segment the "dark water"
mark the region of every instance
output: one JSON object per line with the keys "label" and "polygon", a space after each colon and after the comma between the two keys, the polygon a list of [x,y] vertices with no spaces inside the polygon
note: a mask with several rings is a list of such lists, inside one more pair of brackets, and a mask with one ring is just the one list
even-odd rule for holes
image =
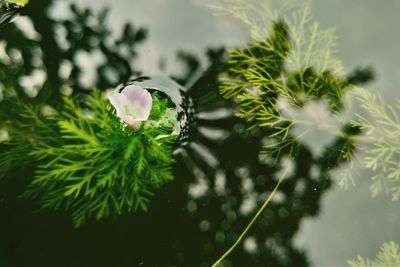
{"label": "dark water", "polygon": [[[305,220],[323,215],[324,209],[329,207],[324,199],[334,188],[335,182],[330,170],[340,168],[344,163],[332,161],[332,151],[337,151],[339,139],[332,139],[318,156],[313,153],[312,145],[299,143],[299,154],[294,160],[288,159],[289,151],[285,151],[273,164],[259,157],[267,131],[262,129],[249,130],[246,122],[233,116],[235,109],[234,103],[221,97],[218,91],[218,76],[226,67],[227,53],[225,46],[216,47],[209,44],[212,48],[204,49],[200,55],[175,48],[179,55],[171,70],[163,65],[163,58],[159,59],[158,72],[173,79],[174,83],[154,75],[149,75],[152,79],[139,82],[150,88],[156,88],[168,93],[180,109],[184,144],[176,150],[175,180],[155,193],[147,213],[139,212],[101,221],[91,221],[78,229],[73,228],[69,212],[38,211],[37,203],[18,198],[29,178],[31,167],[14,171],[0,186],[0,266],[210,266],[233,243],[276,184],[276,178],[288,164],[292,166],[289,177],[284,180],[276,196],[251,231],[245,241],[229,257],[224,266],[337,266],[344,265],[347,258],[353,258],[359,251],[353,247],[364,243],[346,239],[346,224],[357,230],[351,221],[364,222],[357,219],[359,210],[351,206],[361,194],[350,196],[351,202],[337,204],[328,211],[328,224],[316,225],[299,239],[304,231]],[[62,91],[68,86],[74,87],[75,93],[83,92],[93,86],[102,89],[110,89],[150,71],[142,64],[135,64],[144,53],[140,48],[152,35],[152,28],[145,29],[136,24],[123,26],[121,31],[109,31],[104,14],[94,5],[85,10],[74,6],[68,8],[69,17],[65,18],[50,8],[58,1],[47,0],[31,1],[24,11],[24,17],[30,19],[39,37],[31,38],[19,30],[14,23],[0,29],[0,41],[7,41],[7,47],[21,51],[19,60],[12,64],[0,59],[0,76],[2,84],[30,92],[18,82],[20,77],[34,74],[45,69],[45,79],[41,85],[46,94],[38,94],[37,99],[52,102],[58,102]],[[94,52],[101,56],[90,85],[86,84],[85,69],[81,63],[82,53]],[[389,225],[394,219],[387,214],[400,210],[396,207],[384,213],[371,212],[371,216],[384,216],[387,237],[393,237],[394,227]],[[373,253],[384,238],[370,237],[374,244],[366,248]],[[323,262],[316,254],[335,254],[337,250],[340,255]],[[342,216],[345,223],[336,228],[334,219]],[[331,242],[332,246],[318,251],[318,244]],[[111,10],[128,7],[122,3],[110,5]],[[374,209],[379,209],[379,205],[374,202]],[[313,265],[315,258],[320,263]],[[336,213],[344,209],[344,214]],[[335,240],[336,234],[342,238]]]}

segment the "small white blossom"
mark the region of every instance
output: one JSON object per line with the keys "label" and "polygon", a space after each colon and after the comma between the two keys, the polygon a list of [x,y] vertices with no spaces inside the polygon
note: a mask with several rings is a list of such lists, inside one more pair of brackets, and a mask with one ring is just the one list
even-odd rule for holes
{"label": "small white blossom", "polygon": [[115,107],[117,116],[134,129],[138,129],[143,121],[146,121],[149,117],[152,106],[152,98],[149,92],[141,87],[134,85],[130,85],[123,89],[121,93],[115,93],[111,94],[108,98],[112,105]]}

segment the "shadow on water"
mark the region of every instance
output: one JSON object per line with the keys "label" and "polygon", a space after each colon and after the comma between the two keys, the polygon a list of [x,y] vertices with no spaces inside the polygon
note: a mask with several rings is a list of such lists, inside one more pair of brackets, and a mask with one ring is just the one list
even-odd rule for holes
{"label": "shadow on water", "polygon": [[[88,223],[78,229],[73,228],[69,214],[62,212],[31,212],[38,208],[35,204],[16,197],[23,189],[31,174],[29,166],[23,169],[13,171],[6,180],[2,182],[0,200],[0,266],[210,266],[236,239],[276,183],[276,179],[284,167],[292,166],[291,173],[283,182],[278,193],[249,234],[243,245],[238,247],[223,266],[310,266],[306,251],[293,245],[293,238],[299,229],[299,224],[305,217],[318,215],[321,197],[330,189],[332,181],[327,170],[338,166],[338,148],[348,141],[338,137],[319,157],[314,156],[305,144],[297,143],[298,153],[296,158],[289,158],[289,151],[285,150],[272,162],[259,157],[269,129],[248,129],[249,124],[233,116],[234,104],[220,96],[218,90],[218,76],[226,67],[227,52],[222,48],[207,50],[208,67],[199,73],[199,62],[195,56],[181,52],[179,58],[186,67],[182,76],[172,77],[180,84],[187,85],[186,96],[193,101],[194,115],[188,119],[187,138],[185,145],[178,149],[174,168],[175,180],[157,192],[152,200],[147,213],[140,212],[123,216],[116,219]],[[105,21],[106,12],[95,14],[89,10],[80,10],[72,6],[73,18],[69,20],[57,21],[49,17],[47,12],[53,0],[31,1],[24,12],[32,21],[35,29],[42,37],[38,40],[28,39],[13,23],[1,30],[0,40],[6,40],[8,52],[14,49],[20,51],[23,60],[12,64],[0,60],[0,77],[4,86],[25,90],[18,82],[19,77],[31,75],[35,69],[45,70],[47,77],[35,101],[57,102],[64,86],[72,86],[77,92],[85,89],[80,80],[81,70],[75,60],[78,51],[92,51],[98,49],[108,60],[96,70],[99,74],[94,86],[103,89],[114,87],[141,72],[132,67],[137,47],[146,37],[146,30],[127,25],[119,39],[110,45],[107,40],[109,34]],[[348,77],[353,83],[364,82],[370,79],[370,73],[357,71]],[[66,30],[67,47],[61,47],[55,30],[60,27]],[[60,77],[60,67],[66,61],[71,63],[71,71],[68,77]],[[94,28],[89,25],[90,19],[95,19],[99,26]],[[348,126],[343,131],[347,133],[359,131]],[[123,47],[129,47],[128,56],[122,54]],[[37,57],[41,57],[43,65],[37,67]],[[276,31],[283,30],[277,23]]]}

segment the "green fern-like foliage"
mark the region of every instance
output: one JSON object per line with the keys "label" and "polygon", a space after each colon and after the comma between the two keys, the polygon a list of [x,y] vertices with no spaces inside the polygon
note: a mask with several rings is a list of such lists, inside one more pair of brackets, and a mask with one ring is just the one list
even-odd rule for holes
{"label": "green fern-like foliage", "polygon": [[[280,153],[283,148],[294,152],[297,139],[307,134],[307,131],[295,137],[290,133],[296,125],[310,123],[301,121],[289,115],[281,103],[288,103],[289,109],[301,110],[306,104],[317,101],[326,102],[330,111],[333,116],[341,109],[343,97],[349,88],[349,82],[341,76],[342,70],[340,62],[335,56],[335,36],[333,30],[321,30],[317,22],[312,20],[308,4],[304,8],[275,10],[268,1],[257,1],[227,0],[213,7],[218,10],[234,16],[250,26],[254,42],[244,48],[230,50],[230,59],[226,67],[226,71],[220,78],[220,93],[226,98],[233,99],[237,104],[237,116],[247,121],[254,127],[261,127],[270,129],[271,144],[267,145],[267,151],[275,155]],[[289,14],[280,16],[284,11]],[[322,127],[320,124],[314,127]]]}
{"label": "green fern-like foliage", "polygon": [[393,201],[400,201],[400,166],[399,162],[400,158],[400,116],[400,99],[396,99],[392,105],[384,102],[380,95],[361,88],[355,88],[351,94],[355,97],[365,114],[356,114],[357,118],[352,121],[353,125],[362,129],[364,133],[363,137],[357,139],[358,148],[362,153],[361,163],[368,169],[372,170],[376,174],[372,177],[373,183],[370,188],[373,198],[385,191],[390,194]]}
{"label": "green fern-like foliage", "polygon": [[[168,100],[157,93],[152,93],[153,105],[150,117],[137,131],[123,124],[116,116],[114,110],[98,91],[94,91],[91,95],[72,98],[64,97],[61,111],[57,112],[49,107],[41,108],[24,104],[22,107],[21,120],[15,124],[23,134],[17,135],[10,125],[10,139],[8,152],[0,157],[0,165],[11,168],[10,157],[20,157],[23,167],[30,162],[36,165],[34,178],[23,196],[27,198],[38,199],[44,208],[58,209],[62,207],[73,212],[73,219],[76,226],[83,224],[87,219],[93,217],[99,219],[141,209],[147,210],[149,199],[154,189],[173,179],[171,172],[173,142],[177,136],[173,133],[176,123],[176,118],[173,113]],[[26,150],[31,152],[26,156]]]}
{"label": "green fern-like foliage", "polygon": [[367,258],[363,258],[359,254],[356,260],[350,260],[346,262],[352,267],[393,267],[400,266],[400,254],[399,245],[392,241],[388,243],[383,243],[375,259],[372,260]]}

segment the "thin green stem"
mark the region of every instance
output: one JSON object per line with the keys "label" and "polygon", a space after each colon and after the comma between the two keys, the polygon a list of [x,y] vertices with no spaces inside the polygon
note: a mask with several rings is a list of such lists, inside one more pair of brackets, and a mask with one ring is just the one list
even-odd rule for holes
{"label": "thin green stem", "polygon": [[211,266],[213,267],[217,267],[241,242],[249,230],[268,205],[271,200],[277,191],[280,185],[287,173],[289,169],[289,167],[287,167],[284,172],[279,179],[278,182],[273,190],[261,207],[257,212],[245,229],[241,234],[234,244]]}

